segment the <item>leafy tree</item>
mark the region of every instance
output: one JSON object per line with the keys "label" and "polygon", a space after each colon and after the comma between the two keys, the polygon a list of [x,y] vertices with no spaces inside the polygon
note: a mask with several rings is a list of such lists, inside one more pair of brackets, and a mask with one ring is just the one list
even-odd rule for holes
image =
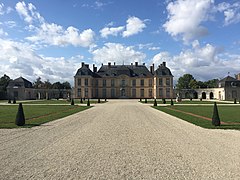
{"label": "leafy tree", "polygon": [[39,76],[33,84],[33,87],[36,88],[43,88],[44,84],[41,80],[41,76],[40,78]]}
{"label": "leafy tree", "polygon": [[183,76],[178,79],[177,86],[176,84],[177,89],[181,90],[182,89],[193,89],[197,87],[197,82],[194,77],[190,74],[184,74]]}
{"label": "leafy tree", "polygon": [[62,83],[63,89],[71,89],[71,84],[67,81],[66,81]]}
{"label": "leafy tree", "polygon": [[5,91],[6,93],[7,87],[8,86],[10,79],[11,81],[10,77],[5,74],[0,78],[0,91]]}
{"label": "leafy tree", "polygon": [[52,88],[52,84],[48,81],[50,80],[48,80],[43,83],[43,87],[47,89],[51,89]]}
{"label": "leafy tree", "polygon": [[63,85],[59,82],[56,82],[52,84],[52,88],[55,89],[63,89]]}

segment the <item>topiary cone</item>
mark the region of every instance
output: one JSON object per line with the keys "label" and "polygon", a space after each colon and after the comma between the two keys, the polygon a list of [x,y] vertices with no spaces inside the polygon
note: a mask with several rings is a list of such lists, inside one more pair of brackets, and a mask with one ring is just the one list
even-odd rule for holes
{"label": "topiary cone", "polygon": [[90,106],[90,102],[88,98],[87,105],[88,106]]}
{"label": "topiary cone", "polygon": [[74,105],[74,99],[71,100],[71,105]]}
{"label": "topiary cone", "polygon": [[9,98],[8,103],[11,103],[11,99],[10,100]]}
{"label": "topiary cone", "polygon": [[171,105],[174,105],[172,98],[171,100]]}
{"label": "topiary cone", "polygon": [[83,103],[83,99],[81,97],[80,102],[81,103]]}
{"label": "topiary cone", "polygon": [[234,104],[238,103],[237,102],[236,98],[234,98]]}
{"label": "topiary cone", "polygon": [[216,102],[214,102],[214,106],[212,120],[212,125],[216,126],[220,126],[221,123],[220,122],[219,113],[218,115],[218,110]]}
{"label": "topiary cone", "polygon": [[147,103],[147,98],[145,98],[145,103]]}
{"label": "topiary cone", "polygon": [[100,103],[100,99],[98,97],[98,103]]}
{"label": "topiary cone", "polygon": [[13,104],[16,104],[16,99],[14,97],[13,102]]}
{"label": "topiary cone", "polygon": [[22,103],[19,103],[18,110],[16,117],[15,123],[17,126],[21,126],[25,125],[25,118],[23,110]]}
{"label": "topiary cone", "polygon": [[154,106],[157,106],[157,102],[155,98],[154,102]]}
{"label": "topiary cone", "polygon": [[162,102],[163,100],[163,104],[166,104],[166,101],[163,97]]}

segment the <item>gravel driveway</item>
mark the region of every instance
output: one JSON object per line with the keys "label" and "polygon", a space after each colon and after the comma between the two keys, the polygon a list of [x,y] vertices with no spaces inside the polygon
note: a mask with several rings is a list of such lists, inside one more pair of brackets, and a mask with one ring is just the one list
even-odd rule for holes
{"label": "gravel driveway", "polygon": [[51,122],[41,126],[28,129],[0,129],[0,179],[81,179],[175,179],[240,179],[240,131],[230,130],[210,130],[201,128],[156,110],[147,105],[139,103],[135,100],[111,100],[107,103],[98,105],[87,110],[59,120]]}

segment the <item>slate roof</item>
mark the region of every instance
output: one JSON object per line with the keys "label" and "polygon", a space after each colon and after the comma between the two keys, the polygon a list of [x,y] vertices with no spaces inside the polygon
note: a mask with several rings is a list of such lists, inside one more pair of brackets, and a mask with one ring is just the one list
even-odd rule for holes
{"label": "slate roof", "polygon": [[82,76],[86,76],[99,77],[96,73],[92,72],[88,67],[88,66],[85,65],[80,68],[78,70],[76,74],[77,77],[77,75]]}
{"label": "slate roof", "polygon": [[155,76],[173,76],[170,70],[170,69],[163,65],[160,65],[156,71],[154,73]]}
{"label": "slate roof", "polygon": [[233,81],[238,81],[238,80],[230,76],[228,76],[224,78],[219,81],[220,82]]}
{"label": "slate roof", "polygon": [[97,73],[99,75],[102,77],[114,77],[122,75],[126,75],[130,77],[151,77],[153,76],[150,72],[146,67],[145,65],[136,65],[138,66],[132,65],[109,65],[111,66],[106,65],[102,65],[102,66]]}
{"label": "slate roof", "polygon": [[22,77],[20,77],[14,80],[11,80],[9,83],[8,88],[12,88],[17,86],[18,87],[32,88],[33,87],[31,82]]}

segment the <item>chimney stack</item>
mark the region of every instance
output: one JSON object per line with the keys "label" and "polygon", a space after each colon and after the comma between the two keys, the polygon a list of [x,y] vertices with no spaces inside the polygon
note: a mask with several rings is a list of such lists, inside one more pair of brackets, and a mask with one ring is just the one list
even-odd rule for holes
{"label": "chimney stack", "polygon": [[153,72],[155,71],[154,67],[154,63],[152,64]]}
{"label": "chimney stack", "polygon": [[142,64],[145,66],[145,63]]}
{"label": "chimney stack", "polygon": [[138,66],[138,62],[135,62],[135,66]]}
{"label": "chimney stack", "polygon": [[108,67],[111,67],[111,62],[108,62]]}
{"label": "chimney stack", "polygon": [[114,63],[114,67],[116,65],[115,61]]}
{"label": "chimney stack", "polygon": [[96,68],[94,63],[93,66],[93,72],[96,73],[97,71],[97,66]]}
{"label": "chimney stack", "polygon": [[82,67],[84,67],[85,63],[83,61],[82,63]]}
{"label": "chimney stack", "polygon": [[163,62],[163,66],[166,67],[166,62]]}
{"label": "chimney stack", "polygon": [[150,66],[150,71],[152,75],[153,73],[153,66]]}

